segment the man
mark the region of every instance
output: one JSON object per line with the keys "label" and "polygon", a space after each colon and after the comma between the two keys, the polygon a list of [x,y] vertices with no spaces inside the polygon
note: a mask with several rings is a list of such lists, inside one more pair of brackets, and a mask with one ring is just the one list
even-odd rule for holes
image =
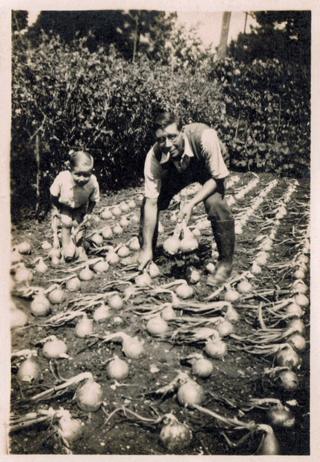
{"label": "man", "polygon": [[186,203],[179,213],[178,221],[184,220],[188,223],[194,207],[203,200],[211,224],[219,255],[218,261],[214,275],[209,275],[207,283],[213,285],[225,282],[231,273],[235,242],[234,221],[230,210],[224,198],[224,180],[229,174],[223,158],[223,146],[220,142],[215,130],[202,123],[193,123],[182,127],[180,119],[171,113],[165,112],[158,117],[155,126],[155,132],[156,142],[147,155],[144,168],[145,182],[145,196],[141,207],[140,240],[141,249],[138,259],[140,264],[139,268],[142,269],[152,260],[157,238],[159,211],[167,208],[173,196],[186,186],[194,182],[199,182],[202,186],[190,201]]}

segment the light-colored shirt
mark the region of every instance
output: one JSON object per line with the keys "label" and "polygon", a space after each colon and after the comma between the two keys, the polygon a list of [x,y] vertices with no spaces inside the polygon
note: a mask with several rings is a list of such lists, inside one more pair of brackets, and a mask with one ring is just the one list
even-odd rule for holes
{"label": "light-colored shirt", "polygon": [[59,203],[66,205],[72,208],[77,208],[85,205],[89,202],[99,202],[100,197],[99,186],[96,176],[92,174],[90,177],[88,182],[83,186],[77,185],[74,180],[70,171],[66,170],[59,173],[50,188],[50,194],[53,196],[58,198]]}
{"label": "light-colored shirt", "polygon": [[[197,135],[201,132],[200,138],[201,148],[201,153],[198,152],[196,156],[197,158],[201,157],[204,162],[207,169],[213,179],[224,179],[229,175],[229,171],[224,161],[218,136],[215,130],[209,127],[204,128],[203,130],[204,124],[190,124],[188,132],[192,131],[193,125],[197,131]],[[152,147],[147,154],[144,167],[145,189],[145,197],[155,199],[159,196],[161,188],[161,180],[163,173],[163,165],[169,161],[170,154],[162,154],[159,162],[155,154],[154,148]],[[191,158],[195,156],[192,147],[186,134],[184,134],[184,151],[182,155],[182,159],[186,156]]]}

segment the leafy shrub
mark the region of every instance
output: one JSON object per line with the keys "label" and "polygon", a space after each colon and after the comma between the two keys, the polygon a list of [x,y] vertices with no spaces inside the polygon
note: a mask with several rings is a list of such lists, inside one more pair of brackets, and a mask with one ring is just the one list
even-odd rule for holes
{"label": "leafy shrub", "polygon": [[[250,67],[228,59],[223,62],[215,62],[210,59],[202,59],[197,65],[160,65],[141,57],[138,62],[130,63],[109,49],[107,54],[102,46],[93,52],[88,49],[85,37],[66,45],[59,38],[43,35],[39,44],[34,48],[21,35],[14,39],[12,70],[12,205],[13,211],[24,205],[33,205],[41,199],[47,204],[49,185],[66,160],[70,149],[86,149],[94,156],[96,173],[103,191],[137,184],[142,176],[145,155],[154,141],[152,128],[155,115],[159,110],[174,109],[179,111],[184,122],[196,121],[208,123],[216,128],[229,149],[232,167],[236,169],[266,171],[294,175],[304,174],[308,167],[310,116],[308,78],[292,66],[285,67],[278,62],[254,62]],[[40,165],[36,161],[37,142],[40,154]]]}
{"label": "leafy shrub", "polygon": [[310,154],[310,79],[307,69],[300,66],[281,63],[277,59],[266,61],[254,61],[251,65],[240,63],[231,59],[227,59],[222,62],[217,63],[210,72],[210,78],[214,81],[218,80],[222,84],[227,117],[221,128],[225,139],[229,147],[233,167],[238,168],[279,173],[286,175],[300,176],[308,174]]}

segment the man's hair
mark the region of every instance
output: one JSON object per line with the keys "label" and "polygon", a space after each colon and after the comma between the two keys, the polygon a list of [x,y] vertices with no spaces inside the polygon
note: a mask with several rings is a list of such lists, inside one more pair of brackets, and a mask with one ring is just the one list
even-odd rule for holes
{"label": "man's hair", "polygon": [[79,165],[81,165],[93,168],[94,162],[93,157],[88,153],[84,151],[72,151],[69,153],[70,161],[70,167],[73,168]]}
{"label": "man's hair", "polygon": [[180,131],[182,127],[182,123],[181,119],[179,115],[173,112],[171,112],[166,111],[158,114],[155,120],[155,122],[154,126],[155,130],[159,129],[163,129],[172,124],[172,123],[176,123],[178,130]]}

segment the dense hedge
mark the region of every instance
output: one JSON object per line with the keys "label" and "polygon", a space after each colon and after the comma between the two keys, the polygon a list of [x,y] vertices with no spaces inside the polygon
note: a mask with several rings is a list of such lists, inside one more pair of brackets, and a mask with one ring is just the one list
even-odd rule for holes
{"label": "dense hedge", "polygon": [[[277,60],[259,61],[254,61],[251,65],[239,63],[227,58],[224,62],[217,63],[210,72],[210,80],[221,82],[228,119],[227,124],[222,126],[224,130],[224,138],[228,145],[234,167],[253,170],[273,172],[286,175],[302,176],[308,173],[310,160],[310,76],[308,70],[302,66],[292,65],[281,63]],[[232,131],[228,124],[232,120]]]}
{"label": "dense hedge", "polygon": [[[197,68],[160,66],[156,63],[141,59],[133,64],[101,48],[93,53],[88,50],[84,38],[69,45],[64,44],[58,39],[43,35],[41,44],[35,49],[19,36],[15,41],[13,50],[12,115],[12,173],[13,209],[36,202],[36,172],[35,149],[40,151],[42,179],[38,185],[42,198],[46,198],[49,184],[66,160],[69,149],[85,148],[95,156],[95,169],[103,190],[113,189],[136,183],[142,174],[144,156],[152,143],[152,126],[155,114],[161,109],[178,109],[184,121],[202,121],[216,127],[229,148],[232,168],[253,169],[298,174],[302,174],[309,161],[309,97],[308,78],[276,62],[240,65],[230,60],[218,63],[203,60]],[[301,166],[301,158],[305,165]]]}

